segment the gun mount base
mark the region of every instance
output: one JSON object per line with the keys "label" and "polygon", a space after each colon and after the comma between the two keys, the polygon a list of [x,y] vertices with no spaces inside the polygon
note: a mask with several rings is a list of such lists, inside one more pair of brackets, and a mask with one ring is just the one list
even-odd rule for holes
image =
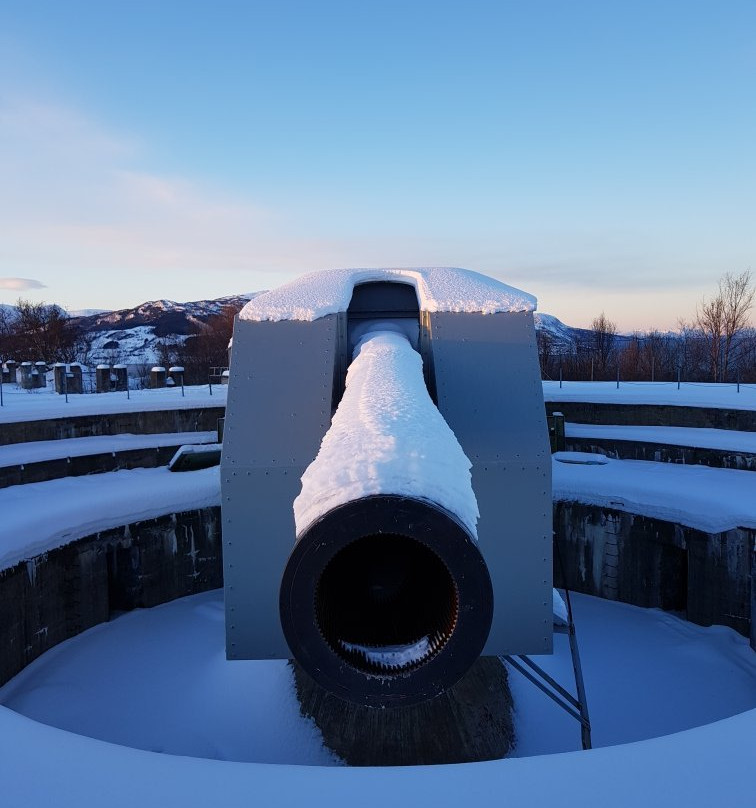
{"label": "gun mount base", "polygon": [[347,702],[332,695],[310,678],[296,661],[292,662],[297,695],[302,713],[313,719],[321,732],[326,746],[350,766],[387,766],[448,764],[500,759],[509,755],[514,744],[512,703],[506,667],[495,657],[480,657],[458,683],[436,698],[413,706],[378,710]]}

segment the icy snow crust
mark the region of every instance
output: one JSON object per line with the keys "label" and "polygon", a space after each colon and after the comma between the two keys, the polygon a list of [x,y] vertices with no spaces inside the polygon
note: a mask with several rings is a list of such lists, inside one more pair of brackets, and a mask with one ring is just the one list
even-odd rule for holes
{"label": "icy snow crust", "polygon": [[316,458],[302,475],[302,491],[293,503],[297,535],[332,508],[360,498],[380,494],[397,494],[433,502],[455,514],[475,538],[478,509],[471,482],[470,463],[453,433],[429,397],[424,381],[421,358],[403,335],[389,331],[379,331],[367,335],[355,350],[355,357],[348,370],[344,395]]}
{"label": "icy snow crust", "polygon": [[536,297],[489,277],[466,269],[447,268],[404,268],[338,269],[308,274],[290,283],[260,295],[249,302],[242,310],[239,316],[241,320],[268,321],[293,320],[312,321],[330,314],[347,311],[355,285],[372,281],[386,281],[401,282],[415,287],[421,309],[430,312],[477,312],[482,313],[534,311],[536,307]]}

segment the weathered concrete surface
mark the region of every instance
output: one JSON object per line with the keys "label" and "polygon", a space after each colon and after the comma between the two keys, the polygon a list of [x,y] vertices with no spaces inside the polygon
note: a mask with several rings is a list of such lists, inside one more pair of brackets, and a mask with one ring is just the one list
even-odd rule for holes
{"label": "weathered concrete surface", "polygon": [[568,587],[576,591],[646,607],[653,607],[682,612],[690,621],[702,625],[720,624],[729,626],[747,637],[751,632],[752,556],[756,530],[739,528],[716,534],[710,534],[681,525],[596,506],[573,502],[557,502],[554,507],[554,520],[558,551],[555,557],[555,585]]}
{"label": "weathered concrete surface", "polygon": [[216,430],[218,418],[224,417],[225,406],[212,407],[89,415],[24,422],[0,423],[0,444],[13,444],[26,442],[129,433],[138,434],[150,434]]}
{"label": "weathered concrete surface", "polygon": [[[220,508],[210,508],[148,520],[95,534],[0,572],[0,685],[36,658],[60,642],[124,610],[153,606],[168,600],[222,586]],[[555,585],[628,603],[677,611],[698,625],[725,624],[750,638],[756,649],[756,629],[751,618],[756,606],[756,530],[737,529],[713,535],[678,525],[618,511],[576,503],[556,502],[553,516],[559,553],[555,556]]]}
{"label": "weathered concrete surface", "polygon": [[4,467],[0,467],[0,488],[11,486],[45,481],[67,477],[138,468],[153,468],[169,464],[180,444],[172,446],[146,448],[56,459]]}
{"label": "weathered concrete surface", "polygon": [[393,766],[472,762],[507,757],[513,745],[512,701],[506,668],[497,657],[481,657],[455,686],[436,698],[416,705],[399,708],[374,709],[349,703],[334,696],[315,683],[296,662],[292,663],[297,693],[302,714],[313,719],[321,731],[325,745],[351,766]]}
{"label": "weathered concrete surface", "polygon": [[756,616],[756,540],[751,545],[751,610],[750,633],[750,646],[756,651],[756,619],[754,619]]}
{"label": "weathered concrete surface", "polygon": [[599,453],[613,458],[675,463],[752,471],[756,471],[756,454],[729,450],[703,448],[657,443],[647,443],[628,440],[619,440],[593,437],[588,438],[566,437],[565,450]]}
{"label": "weathered concrete surface", "polygon": [[58,643],[108,619],[111,615],[130,609],[154,606],[173,599],[222,586],[222,570],[220,528],[220,509],[216,507],[160,517],[124,526],[86,537],[0,572],[0,684],[4,683],[35,659]]}
{"label": "weathered concrete surface", "polygon": [[546,401],[546,408],[548,415],[562,411],[567,422],[613,425],[646,425],[713,428],[742,431],[756,431],[756,410],[735,410],[664,405],[625,404],[555,401]]}

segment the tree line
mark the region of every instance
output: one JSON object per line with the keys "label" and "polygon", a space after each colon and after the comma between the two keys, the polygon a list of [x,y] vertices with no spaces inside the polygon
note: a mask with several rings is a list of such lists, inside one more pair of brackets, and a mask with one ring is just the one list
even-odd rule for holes
{"label": "tree line", "polygon": [[545,379],[597,380],[662,381],[737,382],[756,383],[756,329],[750,324],[749,313],[753,305],[755,289],[750,270],[736,275],[727,273],[721,277],[714,296],[701,300],[691,321],[678,320],[678,331],[663,333],[655,329],[643,332],[637,331],[629,335],[618,335],[616,324],[603,313],[593,319],[590,328],[581,333],[567,346],[547,331],[539,331],[538,348],[542,374]]}
{"label": "tree line", "polygon": [[[620,335],[615,324],[603,312],[592,320],[591,328],[581,332],[569,345],[544,329],[538,331],[538,351],[542,374],[545,379],[612,380],[618,377],[628,381],[675,381],[678,377],[685,381],[756,382],[756,329],[750,325],[749,315],[754,299],[754,284],[750,270],[737,275],[723,274],[714,296],[700,301],[692,321],[679,320],[677,332],[649,331]],[[91,340],[76,318],[72,318],[58,305],[19,300],[15,307],[0,307],[0,360],[91,363]],[[188,336],[159,340],[157,362],[165,367],[184,366],[186,384],[206,384],[210,368],[227,366],[229,344],[238,307],[229,305],[204,323],[196,325]],[[113,364],[122,361],[116,349],[109,359]],[[150,372],[145,367],[145,382]]]}

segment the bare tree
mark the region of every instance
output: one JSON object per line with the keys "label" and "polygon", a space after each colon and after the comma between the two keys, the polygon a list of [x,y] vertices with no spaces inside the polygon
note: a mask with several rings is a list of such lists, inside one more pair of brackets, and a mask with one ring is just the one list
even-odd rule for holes
{"label": "bare tree", "polygon": [[536,333],[537,347],[538,351],[541,374],[543,378],[551,378],[551,363],[555,353],[555,341],[552,334],[544,329],[539,329]]}
{"label": "bare tree", "polygon": [[748,383],[752,383],[756,382],[756,327],[748,327],[739,334],[738,341],[738,359],[740,370],[740,375],[741,381]]}
{"label": "bare tree", "polygon": [[18,360],[73,361],[76,353],[77,330],[64,310],[55,304],[35,303],[27,300],[19,299],[16,305],[15,315],[10,327],[10,348]]}
{"label": "bare tree", "polygon": [[593,319],[591,325],[591,337],[594,359],[598,375],[603,377],[607,375],[615,344],[615,340],[617,332],[616,323],[608,319],[603,311],[599,316]]}
{"label": "bare tree", "polygon": [[4,361],[15,358],[13,354],[15,350],[15,321],[17,317],[14,309],[10,306],[0,305],[0,361]]}
{"label": "bare tree", "polygon": [[746,270],[738,276],[727,273],[718,281],[718,293],[709,300],[703,299],[696,311],[695,325],[704,338],[707,349],[710,375],[714,382],[725,380],[733,357],[733,349],[737,346],[738,336],[748,327],[748,313],[752,306],[755,292],[750,271]]}
{"label": "bare tree", "polygon": [[184,345],[182,363],[185,367],[185,379],[192,384],[207,383],[210,367],[228,366],[228,346],[233,330],[234,318],[238,311],[238,307],[229,305],[223,307],[220,313],[208,319],[208,321],[195,329],[195,333],[189,336]]}

